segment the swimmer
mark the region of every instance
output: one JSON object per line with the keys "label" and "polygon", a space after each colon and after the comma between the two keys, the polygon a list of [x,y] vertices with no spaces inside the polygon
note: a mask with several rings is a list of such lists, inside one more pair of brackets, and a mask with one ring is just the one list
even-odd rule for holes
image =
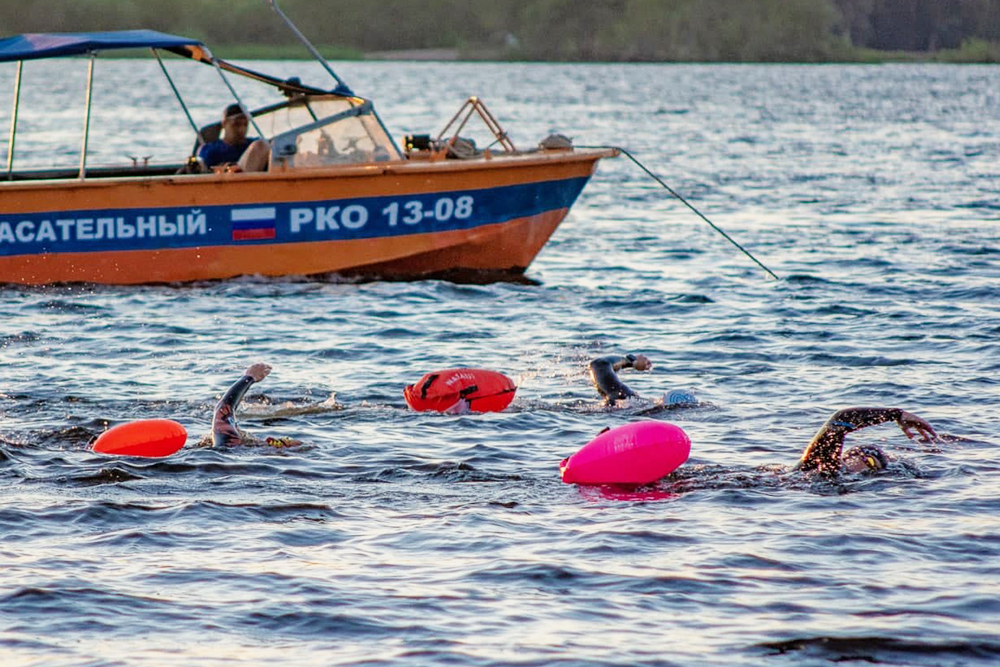
{"label": "swimmer", "polygon": [[859,407],[840,410],[834,413],[820,429],[806,448],[797,466],[800,470],[817,472],[824,475],[835,475],[841,472],[857,472],[886,469],[889,457],[878,447],[873,445],[863,445],[852,448],[842,453],[845,438],[850,433],[871,426],[891,421],[895,421],[910,440],[919,435],[922,442],[934,442],[937,438],[937,434],[930,424],[918,416],[897,408],[881,408]]}
{"label": "swimmer", "polygon": [[[249,387],[255,383],[263,380],[271,372],[271,367],[263,363],[255,363],[248,367],[243,377],[232,385],[223,396],[216,406],[213,418],[213,442],[215,447],[232,446],[257,442],[255,438],[246,434],[239,428],[235,418],[235,411]],[[276,438],[268,437],[265,441],[268,445],[278,447],[299,445],[300,441],[289,438]]]}
{"label": "swimmer", "polygon": [[[814,437],[804,452],[796,468],[806,471],[814,471],[826,475],[834,475],[840,472],[856,472],[885,469],[888,464],[888,457],[878,446],[862,445],[843,451],[844,440],[849,433],[871,426],[895,420],[908,438],[920,437],[923,442],[938,441],[938,435],[929,423],[916,415],[897,408],[849,408],[835,412]],[[591,380],[609,407],[620,401],[638,397],[636,393],[619,380],[616,371],[626,368],[645,371],[653,366],[646,356],[629,354],[623,357],[604,357],[590,362]],[[686,392],[674,390],[666,394],[658,405],[638,413],[645,414],[666,408],[699,404],[694,396]]]}
{"label": "swimmer", "polygon": [[[590,378],[598,392],[603,397],[606,406],[614,406],[616,402],[638,397],[639,396],[619,379],[616,372],[625,368],[633,368],[638,371],[645,371],[652,368],[652,362],[644,355],[635,355],[629,354],[622,357],[612,356],[595,359],[589,363]],[[688,405],[697,405],[698,401],[689,391],[673,390],[664,395],[655,409]]]}

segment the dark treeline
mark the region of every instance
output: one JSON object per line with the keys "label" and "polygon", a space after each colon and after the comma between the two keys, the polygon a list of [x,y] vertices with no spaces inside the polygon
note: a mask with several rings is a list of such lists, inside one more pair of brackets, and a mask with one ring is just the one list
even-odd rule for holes
{"label": "dark treeline", "polygon": [[[976,49],[993,55],[1000,40],[1000,0],[377,0],[282,0],[281,7],[315,43],[363,51],[453,47],[466,57],[568,60],[737,61],[819,61],[856,58],[861,49],[932,52],[944,49]],[[147,27],[200,38],[212,45],[288,45],[295,40],[262,0],[34,0],[0,4],[0,33],[103,30]]]}

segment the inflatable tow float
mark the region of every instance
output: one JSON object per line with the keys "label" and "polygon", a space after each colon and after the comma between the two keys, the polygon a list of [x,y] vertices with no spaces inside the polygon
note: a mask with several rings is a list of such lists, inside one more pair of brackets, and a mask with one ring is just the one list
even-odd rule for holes
{"label": "inflatable tow float", "polygon": [[517,387],[513,380],[498,372],[483,369],[469,368],[455,368],[428,373],[415,383],[404,388],[404,397],[407,404],[416,411],[430,411],[445,412],[455,407],[461,400],[465,400],[471,412],[498,412],[504,410],[513,400]]}
{"label": "inflatable tow float", "polygon": [[657,421],[643,421],[622,426],[603,432],[573,455],[559,463],[562,482],[586,485],[616,484],[637,486],[651,483],[671,473],[687,460],[690,453],[690,439],[680,427],[669,423]]}
{"label": "inflatable tow float", "polygon": [[93,451],[105,454],[142,457],[164,457],[175,453],[183,447],[187,439],[187,433],[182,424],[168,419],[146,419],[118,425],[102,433],[93,444]]}

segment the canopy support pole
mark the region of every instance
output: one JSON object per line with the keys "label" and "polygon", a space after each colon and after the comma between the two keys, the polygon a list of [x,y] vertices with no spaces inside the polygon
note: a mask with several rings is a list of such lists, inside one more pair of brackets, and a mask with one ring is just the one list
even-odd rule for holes
{"label": "canopy support pole", "polygon": [[154,46],[151,50],[156,59],[168,82],[191,126],[194,130],[200,142],[204,144],[204,139],[202,136],[199,128],[193,119],[189,111],[163,62],[157,49]]}
{"label": "canopy support pole", "polygon": [[225,76],[219,63],[213,54],[209,54],[213,65],[227,87],[254,128],[262,141],[270,147],[270,144],[259,127],[256,123],[252,115],[242,101],[236,91]]}
{"label": "canopy support pole", "polygon": [[89,127],[91,112],[91,108],[93,85],[93,76],[96,54],[91,51],[88,67],[88,73],[86,97],[86,104],[83,139],[82,142],[79,175],[80,180],[85,180],[86,160],[89,138]]}
{"label": "canopy support pole", "polygon": [[12,167],[13,163],[17,122],[19,107],[19,98],[23,66],[23,61],[19,60],[17,67],[15,79],[13,107],[12,111],[10,132],[8,146],[8,152],[6,165],[7,179],[12,180],[13,176]]}
{"label": "canopy support pole", "polygon": [[277,0],[267,0],[272,8],[314,57],[334,79],[342,88],[349,88],[332,69],[326,60],[305,36],[283,12],[277,5]]}

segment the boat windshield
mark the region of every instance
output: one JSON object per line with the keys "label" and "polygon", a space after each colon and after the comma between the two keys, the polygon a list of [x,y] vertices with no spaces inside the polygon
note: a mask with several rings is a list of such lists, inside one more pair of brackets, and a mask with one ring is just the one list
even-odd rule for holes
{"label": "boat windshield", "polygon": [[287,106],[254,117],[263,134],[272,138],[272,163],[291,168],[298,168],[402,159],[390,137],[375,115],[370,102],[361,99],[336,96],[310,96],[295,97]]}

